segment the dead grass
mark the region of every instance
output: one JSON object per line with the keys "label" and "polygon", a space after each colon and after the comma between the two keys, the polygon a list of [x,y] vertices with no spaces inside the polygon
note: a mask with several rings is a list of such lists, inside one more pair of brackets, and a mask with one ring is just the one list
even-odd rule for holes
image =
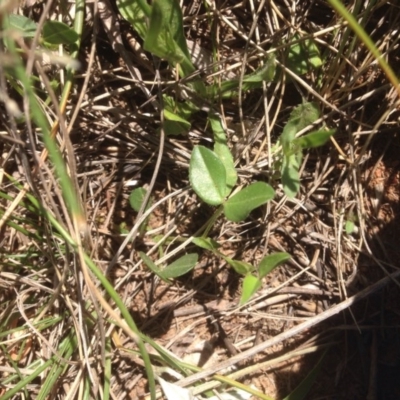
{"label": "dead grass", "polygon": [[[371,55],[323,0],[293,3],[284,1],[204,3],[183,2],[186,35],[205,83],[236,77],[256,69],[268,53],[276,50],[282,66],[273,82],[262,88],[213,105],[226,121],[242,185],[260,177],[276,187],[277,197],[264,209],[255,211],[242,225],[218,219],[208,235],[222,244],[225,255],[254,264],[272,251],[287,251],[293,259],[266,278],[263,290],[247,307],[237,308],[241,278],[222,261],[198,250],[186,241],[208,221],[214,211],[200,203],[188,185],[188,165],[192,146],[211,142],[205,111],[197,114],[187,135],[166,138],[159,170],[155,167],[160,148],[160,113],[155,71],[160,72],[162,92],[177,96],[184,86],[170,67],[142,50],[139,37],[117,13],[115,3],[100,2],[97,17],[93,3],[88,3],[80,58],[81,66],[65,111],[67,130],[60,129],[57,140],[62,150],[70,139],[73,151],[66,150],[66,161],[77,182],[88,225],[83,248],[110,279],[141,330],[185,361],[200,351],[204,370],[217,372],[223,363],[237,364],[236,378],[276,399],[285,398],[313,368],[326,346],[330,348],[321,374],[307,399],[394,399],[399,382],[385,379],[400,368],[399,348],[392,350],[399,327],[399,279],[377,292],[376,282],[392,273],[398,273],[399,225],[398,99]],[[141,361],[125,349],[137,349],[130,337],[110,323],[110,318],[91,295],[78,255],[57,232],[53,224],[24,197],[13,206],[24,184],[29,183],[30,191],[67,231],[74,231],[50,164],[47,160],[36,173],[32,152],[45,150],[39,132],[27,139],[25,123],[14,123],[9,110],[0,105],[2,165],[1,211],[3,215],[1,232],[0,311],[2,395],[17,384],[6,379],[17,371],[21,381],[32,373],[34,362],[55,356],[68,363],[49,394],[50,398],[95,398],[103,393],[105,373],[109,375],[112,399],[143,398],[149,390]],[[304,99],[319,102],[325,124],[338,129],[333,143],[304,155],[301,192],[294,201],[286,198],[274,176],[274,147],[292,108]],[[360,5],[359,20],[396,71],[400,56],[398,39],[399,7],[394,1],[352,2],[348,7]],[[284,74],[284,55],[294,33],[315,37],[324,60],[323,66],[300,77]],[[140,261],[137,251],[143,251],[162,264],[188,251],[198,251],[201,257],[195,270],[168,286],[157,279]],[[138,235],[138,217],[129,205],[128,197],[134,184],[150,187],[153,204],[146,233]],[[49,368],[26,386],[25,398],[36,398],[51,373]],[[309,326],[247,357],[252,348],[284,334],[308,321]],[[17,10],[38,19],[45,4],[36,1]],[[73,352],[60,354],[60,344],[70,332],[79,343]],[[2,76],[0,87],[22,109],[22,100]],[[340,314],[318,324],[327,311],[340,304],[346,305]],[[355,307],[345,301],[366,289],[366,298]],[[60,69],[56,65],[45,72],[48,77],[62,83]],[[356,231],[347,235],[344,226],[349,219],[355,221]],[[46,107],[50,121],[57,120],[57,110]],[[51,19],[61,12],[55,3]],[[132,233],[130,242],[124,243],[128,232]],[[103,367],[102,356],[110,363]],[[22,398],[22,392],[12,398]]]}

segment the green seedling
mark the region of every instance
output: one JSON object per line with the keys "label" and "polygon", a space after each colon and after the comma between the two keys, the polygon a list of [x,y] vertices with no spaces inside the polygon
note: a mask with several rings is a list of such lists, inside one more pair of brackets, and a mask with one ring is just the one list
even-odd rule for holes
{"label": "green seedling", "polygon": [[65,45],[70,45],[74,46],[79,38],[78,33],[67,25],[61,22],[55,21],[46,21],[43,27],[42,37],[45,44],[56,45],[64,44]]}
{"label": "green seedling", "polygon": [[300,178],[299,171],[302,158],[303,150],[309,148],[313,148],[321,146],[326,143],[336,130],[320,130],[314,131],[306,135],[296,138],[296,134],[308,126],[314,123],[319,117],[319,109],[315,103],[310,102],[304,103],[296,107],[292,112],[287,123],[284,128],[280,138],[280,142],[282,146],[283,156],[281,168],[281,175],[283,188],[286,195],[290,198],[295,197],[300,188]]}
{"label": "green seedling", "polygon": [[[41,38],[41,43],[48,48],[55,45],[75,45],[79,38],[78,33],[72,28],[62,22],[48,20],[44,23]],[[19,35],[25,38],[33,38],[36,34],[37,28],[37,24],[29,18],[22,15],[11,14],[8,16],[10,29],[17,31]]]}
{"label": "green seedling", "polygon": [[29,18],[22,15],[10,14],[8,17],[10,29],[17,31],[21,37],[28,38],[33,38],[36,34],[37,28],[37,24]]}
{"label": "green seedling", "polygon": [[189,171],[189,178],[191,186],[198,196],[206,203],[213,206],[221,206],[223,211],[228,219],[234,222],[238,222],[244,220],[249,215],[251,211],[271,200],[274,196],[275,192],[271,186],[263,182],[255,182],[227,199],[232,189],[232,181],[228,182],[227,175],[227,170],[223,162],[215,152],[201,145],[194,147],[191,157]]}
{"label": "green seedling", "polygon": [[[270,54],[265,59],[262,67],[250,74],[244,76],[242,81],[241,90],[245,91],[262,88],[263,82],[269,82],[273,81],[276,70],[275,54]],[[221,98],[226,99],[238,96],[238,90],[240,86],[240,79],[233,79],[222,82],[221,85],[213,85],[207,88],[208,99],[217,99]]]}
{"label": "green seedling", "polygon": [[240,301],[240,305],[242,305],[249,301],[252,296],[262,287],[262,279],[277,267],[290,259],[291,257],[288,253],[282,252],[270,254],[262,259],[258,266],[254,266],[249,263],[232,259],[226,256],[217,249],[221,246],[219,244],[210,238],[196,237],[191,240],[192,242],[199,247],[210,251],[217,256],[223,259],[238,273],[244,276],[242,287],[242,293]]}
{"label": "green seedling", "polygon": [[[171,283],[170,279],[179,277],[185,274],[194,268],[198,259],[198,255],[195,253],[187,254],[179,258],[174,262],[164,268],[160,268],[144,253],[140,251],[139,255],[148,268],[167,283]],[[146,191],[142,186],[133,190],[129,198],[130,206],[138,213],[146,196]],[[146,229],[149,217],[140,225],[140,233],[143,234]],[[146,206],[145,211],[151,207],[151,198]]]}
{"label": "green seedling", "polygon": [[181,276],[191,271],[195,266],[198,260],[198,254],[194,253],[187,254],[181,257],[171,264],[161,269],[144,253],[140,252],[139,254],[142,260],[150,270],[160,277],[163,281],[167,283],[171,283],[170,279],[176,278]]}
{"label": "green seedling", "polygon": [[128,20],[144,41],[144,49],[161,58],[167,60],[173,67],[177,64],[181,64],[188,75],[196,69],[192,64],[183,31],[183,21],[182,12],[179,3],[173,0],[157,0],[153,1],[151,7],[146,1],[140,0],[117,0],[117,6],[122,16]]}
{"label": "green seedling", "polygon": [[[131,207],[137,212],[139,212],[146,195],[147,191],[143,187],[139,187],[134,189],[131,193],[129,197],[129,202]],[[139,229],[140,234],[143,235],[146,229],[148,222],[150,216],[145,219],[141,225]],[[152,203],[152,199],[150,198],[148,202],[144,211],[146,211],[151,207]]]}
{"label": "green seedling", "polygon": [[355,230],[355,225],[353,221],[349,220],[347,220],[345,224],[345,231],[347,235],[351,235]]}
{"label": "green seedling", "polygon": [[167,95],[163,95],[164,117],[164,131],[167,136],[172,136],[176,135],[185,134],[190,130],[191,124],[190,120],[192,116],[192,114],[198,111],[198,109],[194,104],[189,101],[181,102],[177,101],[172,97]]}
{"label": "green seedling", "polygon": [[[190,160],[189,175],[190,184],[198,196],[206,203],[213,206],[220,206],[211,220],[211,224],[219,214],[223,212],[229,221],[238,222],[245,220],[253,210],[269,201],[274,197],[275,193],[272,187],[264,182],[255,182],[237,192],[228,198],[237,182],[237,174],[235,169],[232,155],[227,145],[225,132],[218,115],[209,115],[209,121],[213,131],[215,144],[213,151],[203,146],[195,146]],[[244,276],[242,296],[239,304],[244,304],[261,288],[263,277],[283,262],[289,259],[290,255],[286,253],[278,253],[265,257],[257,268],[246,262],[231,259],[223,254],[218,250],[219,244],[209,238],[203,237],[201,238],[193,238],[193,243],[212,252],[223,259],[238,273]]]}
{"label": "green seedling", "polygon": [[299,76],[303,75],[307,73],[312,69],[316,69],[322,66],[322,61],[319,50],[312,38],[302,39],[301,34],[295,34],[291,41],[293,44],[290,45],[288,51],[285,66],[297,75]]}
{"label": "green seedling", "polygon": [[144,49],[154,54],[163,59],[165,59],[173,66],[179,63],[181,70],[181,76],[187,76],[195,71],[195,67],[192,63],[183,30],[183,18],[181,8],[179,2],[172,0],[156,0],[152,2],[151,13],[148,29],[144,41]]}
{"label": "green seedling", "polygon": [[232,154],[229,148],[226,135],[225,130],[218,115],[210,113],[208,119],[213,132],[214,144],[214,152],[222,163],[225,169],[226,177],[226,186],[230,192],[236,184],[237,180],[237,173],[235,168],[234,161]]}
{"label": "green seedling", "polygon": [[345,223],[345,231],[347,235],[350,235],[357,231],[358,228],[357,228],[356,224],[358,219],[356,215],[352,212],[349,212],[347,216],[347,219]]}

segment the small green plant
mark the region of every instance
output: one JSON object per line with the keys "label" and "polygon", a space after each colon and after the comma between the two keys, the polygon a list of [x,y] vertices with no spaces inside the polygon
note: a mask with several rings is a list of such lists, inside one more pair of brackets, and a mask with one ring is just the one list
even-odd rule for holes
{"label": "small green plant", "polygon": [[191,157],[189,171],[190,184],[198,196],[209,205],[216,206],[222,205],[222,210],[227,218],[235,223],[244,220],[250,213],[254,209],[264,204],[273,198],[275,193],[271,186],[263,182],[256,182],[236,193],[228,199],[227,198],[232,189],[232,184],[236,177],[230,180],[229,177],[230,172],[223,163],[228,164],[230,159],[221,160],[217,154],[208,148],[199,145],[194,147]]}
{"label": "small green plant", "polygon": [[320,114],[318,107],[315,103],[309,102],[297,106],[292,112],[287,123],[284,128],[280,138],[280,142],[282,146],[281,179],[285,194],[290,198],[295,197],[300,188],[300,179],[299,172],[304,148],[305,149],[319,147],[326,143],[336,130],[320,130],[314,131],[306,135],[296,138],[296,134],[308,126],[312,124],[319,118]]}
{"label": "small green plant", "polygon": [[[245,220],[253,210],[273,199],[275,193],[272,187],[264,182],[255,182],[229,196],[237,182],[237,175],[234,165],[232,155],[227,145],[225,132],[217,115],[212,115],[208,118],[214,134],[214,151],[202,146],[195,146],[191,156],[189,171],[189,178],[191,186],[198,196],[206,203],[212,206],[220,206],[211,220],[210,225],[222,212],[231,222],[239,222]],[[262,287],[262,279],[277,266],[291,258],[288,253],[275,253],[264,258],[257,267],[245,262],[231,259],[223,254],[218,250],[219,244],[207,237],[201,237],[192,239],[193,243],[202,248],[211,251],[216,255],[222,258],[238,273],[244,276],[242,295],[239,304],[244,304]]]}
{"label": "small green plant", "polygon": [[[255,182],[233,194],[233,190],[237,183],[237,175],[232,154],[228,146],[226,135],[220,116],[210,111],[208,117],[208,121],[213,133],[214,143],[213,150],[200,145],[194,147],[190,158],[189,178],[191,186],[198,196],[207,204],[219,207],[209,224],[209,229],[217,217],[223,213],[229,221],[238,222],[245,220],[254,209],[270,201],[275,195],[274,189],[265,182]],[[178,2],[171,0],[155,0],[150,7],[146,2],[138,1],[117,1],[120,12],[132,24],[144,41],[144,48],[161,58],[166,59],[172,67],[176,67],[181,77],[187,77],[195,71],[184,36],[182,13]],[[319,146],[326,142],[334,132],[320,130],[296,139],[296,134],[319,118],[319,109],[312,103],[306,103],[293,110],[281,136],[282,156],[280,172],[285,193],[290,197],[294,197],[298,192],[300,185],[299,171],[303,149]],[[189,82],[191,89],[195,91],[197,96],[212,103],[218,99],[237,96],[239,87],[246,90],[262,87],[263,82],[269,82],[274,79],[276,67],[275,56],[271,55],[265,59],[262,67],[251,74],[245,75],[241,83],[238,78],[224,81],[219,85],[214,84],[207,87],[197,78]],[[204,247],[204,242],[194,242],[222,257],[239,273],[245,276],[241,303],[245,303],[260,288],[263,277],[275,267],[291,257],[286,253],[279,253],[268,256],[256,268],[249,264],[227,258],[211,246]],[[167,135],[175,135],[187,132],[190,128],[192,115],[199,110],[198,105],[190,101],[181,102],[176,98],[164,94],[163,98],[165,123],[164,130]],[[312,39],[303,39],[297,34],[293,39],[293,44],[288,48],[287,66],[298,74],[307,73],[310,67],[317,68],[322,64],[317,46]],[[149,268],[166,281],[173,275],[166,276],[164,271],[174,271],[175,264],[160,270],[145,254],[140,255]],[[189,271],[191,263],[185,263],[185,267],[178,267],[179,273]],[[265,269],[264,264],[274,267]]]}
{"label": "small green plant", "polygon": [[[149,269],[162,279],[165,283],[171,283],[171,279],[179,277],[192,270],[195,266],[198,260],[198,255],[195,253],[185,254],[169,265],[163,268],[158,267],[149,256],[142,252],[139,252],[140,257]],[[129,202],[132,208],[138,213],[141,208],[146,195],[146,189],[139,187],[132,191],[129,197]],[[144,233],[147,227],[149,217],[140,225],[140,233]],[[151,207],[151,198],[146,206],[145,211]]]}
{"label": "small green plant", "polygon": [[357,216],[354,212],[350,211],[347,215],[346,221],[345,224],[345,231],[347,235],[352,235],[352,234],[357,232],[358,230],[357,224],[358,220]]}
{"label": "small green plant", "polygon": [[298,76],[304,75],[310,71],[310,69],[316,69],[322,66],[323,63],[317,46],[313,39],[311,38],[302,39],[301,35],[297,33],[293,37],[291,41],[292,43],[288,48],[288,52],[285,65],[288,68]]}
{"label": "small green plant", "polygon": [[[132,191],[129,197],[129,202],[131,207],[137,212],[139,212],[141,208],[142,204],[145,199],[147,193],[146,189],[142,187],[138,187]],[[146,218],[146,219],[141,225],[139,229],[140,234],[144,234],[145,231],[148,223],[149,217]],[[152,199],[150,198],[146,205],[144,212],[145,211],[146,211],[151,207],[152,203]]]}
{"label": "small green plant", "polygon": [[182,256],[174,262],[164,268],[159,268],[144,252],[139,252],[140,256],[142,260],[152,272],[153,272],[162,279],[165,283],[171,283],[170,279],[176,278],[181,276],[191,271],[195,266],[198,260],[198,256],[196,253],[192,253]]}
{"label": "small green plant", "polygon": [[191,239],[193,243],[202,248],[210,251],[223,259],[238,273],[244,276],[241,299],[240,300],[240,305],[245,304],[262,286],[262,279],[273,270],[277,267],[290,259],[291,257],[288,253],[282,252],[271,254],[263,258],[257,266],[254,266],[249,263],[232,259],[226,256],[217,249],[221,246],[219,244],[210,238],[199,237]]}
{"label": "small green plant", "polygon": [[[49,47],[62,44],[75,46],[79,38],[78,33],[72,28],[62,22],[49,20],[44,23],[41,38],[41,42],[45,47]],[[9,22],[9,27],[13,30],[17,31],[20,36],[27,38],[33,38],[36,34],[38,28],[36,23],[29,18],[22,15],[11,14],[8,16]]]}

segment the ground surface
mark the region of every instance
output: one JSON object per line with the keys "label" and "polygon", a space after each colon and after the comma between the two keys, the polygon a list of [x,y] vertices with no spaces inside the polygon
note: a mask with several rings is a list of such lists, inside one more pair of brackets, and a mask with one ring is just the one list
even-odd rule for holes
{"label": "ground surface", "polygon": [[[239,78],[243,67],[248,74],[258,68],[265,58],[264,52],[277,48],[277,60],[284,65],[287,48],[297,34],[314,35],[324,64],[318,69],[309,68],[295,79],[278,68],[275,79],[260,89],[245,91],[241,97],[222,99],[212,104],[225,122],[241,185],[257,180],[268,181],[276,190],[276,197],[269,204],[254,211],[245,222],[236,225],[219,216],[207,235],[220,243],[223,254],[256,265],[267,253],[286,251],[293,257],[266,277],[262,288],[248,306],[239,308],[242,278],[224,260],[190,244],[182,245],[209,221],[215,209],[202,203],[189,187],[188,169],[191,150],[196,143],[211,147],[212,134],[207,122],[207,104],[191,118],[191,128],[176,136],[166,136],[159,171],[155,164],[161,146],[159,96],[154,72],[158,69],[163,93],[183,101],[180,95],[187,82],[178,79],[174,69],[143,50],[141,38],[121,16],[115,3],[102,2],[97,18],[92,3],[88,4],[79,59],[82,65],[75,78],[65,114],[73,151],[64,156],[77,181],[89,228],[82,241],[86,252],[109,278],[141,331],[183,360],[208,370],[307,321],[317,321],[306,329],[236,363],[239,371],[254,366],[237,379],[275,399],[283,399],[304,380],[327,351],[307,399],[366,399],[387,400],[400,398],[400,308],[400,291],[398,278],[374,291],[377,282],[400,268],[400,184],[398,95],[365,46],[359,42],[325,1],[242,3],[183,2],[185,36],[190,46],[199,48],[202,57],[192,53],[204,82]],[[77,258],[43,218],[19,205],[7,220],[41,233],[43,241],[33,238],[9,224],[2,224],[1,317],[3,332],[24,324],[21,307],[32,321],[39,315],[62,315],[64,319],[43,330],[42,337],[32,332],[24,355],[14,358],[5,340],[2,347],[2,393],[13,386],[5,381],[13,364],[17,363],[22,375],[33,360],[49,357],[43,337],[56,348],[66,330],[73,329],[92,343],[90,367],[95,378],[102,382],[100,326],[94,323],[98,311],[88,307],[92,315],[82,319],[93,322],[79,329],[79,307],[92,300]],[[276,159],[273,150],[292,109],[303,101],[315,101],[321,109],[322,123],[337,130],[332,143],[304,153],[300,193],[292,201],[285,196],[276,173]],[[109,343],[112,398],[146,398],[149,389],[142,362],[126,350],[137,350],[133,340],[121,329],[110,330],[109,317],[104,314],[103,323]],[[357,17],[398,74],[400,55],[397,34],[400,10],[395,2],[348,2],[350,8],[360,5]],[[163,266],[186,253],[198,252],[200,258],[194,270],[166,285],[141,262],[139,250]],[[130,207],[129,196],[134,186],[150,187],[154,171],[158,173],[151,193],[153,209],[134,240],[121,246],[137,221],[137,212]],[[43,166],[42,175],[33,175],[35,193],[64,225],[68,225],[52,172]],[[24,185],[26,170],[13,143],[2,141],[2,169]],[[51,398],[64,398],[75,389],[77,373],[72,363],[55,384]],[[365,290],[371,290],[360,302],[319,323],[317,316]],[[2,186],[2,210],[7,210],[21,189],[4,176]],[[18,11],[38,20],[45,5],[39,2]],[[5,107],[1,108],[0,131],[5,136],[12,128]],[[36,398],[46,374],[28,384],[29,398]],[[30,147],[22,149],[27,153],[28,171],[36,164]],[[22,101],[9,85],[4,86],[22,108]],[[37,151],[43,151],[42,137],[35,132]],[[60,79],[55,65],[45,73]],[[62,149],[66,134],[61,129],[58,141]],[[56,119],[57,112],[49,107],[50,120]],[[24,138],[26,128],[20,123],[17,129]],[[9,333],[6,340],[18,341]],[[9,321],[10,309],[15,318]]]}

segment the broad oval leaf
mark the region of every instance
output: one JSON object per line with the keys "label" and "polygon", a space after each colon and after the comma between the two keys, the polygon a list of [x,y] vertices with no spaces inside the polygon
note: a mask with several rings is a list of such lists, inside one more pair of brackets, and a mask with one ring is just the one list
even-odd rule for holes
{"label": "broad oval leaf", "polygon": [[203,146],[195,146],[191,155],[189,173],[189,178],[192,188],[201,199],[208,204],[213,205],[220,205],[224,199],[226,191],[226,173],[224,165],[215,153]]}
{"label": "broad oval leaf", "polygon": [[192,253],[183,256],[162,270],[162,273],[165,278],[175,278],[183,275],[192,270],[195,266],[198,260],[198,253]]}
{"label": "broad oval leaf", "polygon": [[273,199],[275,192],[271,186],[263,182],[257,182],[248,186],[230,198],[224,205],[224,212],[227,219],[234,222],[239,222],[244,220],[249,215],[251,211]]}
{"label": "broad oval leaf", "polygon": [[246,303],[260,288],[262,284],[261,280],[254,276],[250,274],[246,275],[243,282],[241,299],[239,304],[242,305]]}
{"label": "broad oval leaf", "polygon": [[260,279],[264,277],[274,269],[291,258],[290,254],[283,252],[277,252],[279,253],[274,253],[267,256],[262,259],[258,267],[259,269],[259,275]]}
{"label": "broad oval leaf", "polygon": [[180,68],[184,76],[192,73],[195,69],[191,61],[189,52],[187,46],[183,28],[183,22],[182,11],[179,2],[168,0],[154,0],[152,3],[150,20],[148,30],[145,37],[143,47],[147,51],[151,52],[159,57],[167,60],[171,65],[180,64]]}
{"label": "broad oval leaf", "polygon": [[[147,192],[143,187],[139,187],[139,188],[134,189],[131,193],[129,197],[129,202],[131,207],[138,213],[140,209]],[[149,204],[148,203],[147,208],[151,205]]]}
{"label": "broad oval leaf", "polygon": [[46,21],[43,27],[43,40],[47,43],[56,45],[63,44],[68,44],[70,45],[75,44],[79,37],[78,33],[73,29],[61,22],[55,21]]}
{"label": "broad oval leaf", "polygon": [[37,24],[29,18],[26,17],[22,15],[12,14],[11,13],[8,17],[10,27],[18,31],[21,36],[24,37],[28,38],[32,38],[35,36],[37,29]]}

